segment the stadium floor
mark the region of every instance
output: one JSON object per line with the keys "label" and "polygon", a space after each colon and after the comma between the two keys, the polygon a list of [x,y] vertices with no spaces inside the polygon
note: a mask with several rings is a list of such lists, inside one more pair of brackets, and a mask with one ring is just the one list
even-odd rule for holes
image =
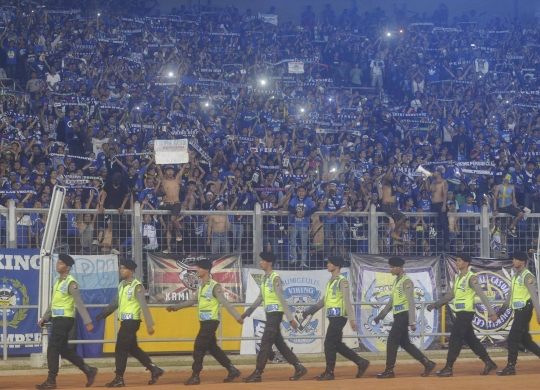
{"label": "stadium floor", "polygon": [[[350,366],[338,366],[335,373],[337,378],[333,381],[319,382],[313,379],[324,370],[324,365],[310,365],[308,374],[297,382],[292,382],[287,379],[293,372],[292,366],[284,365],[267,367],[263,376],[263,382],[255,384],[244,384],[240,379],[230,384],[221,383],[226,374],[226,370],[207,370],[202,372],[201,378],[202,382],[198,389],[215,389],[217,385],[222,389],[241,387],[250,388],[273,388],[284,386],[290,389],[329,389],[336,390],[362,387],[372,389],[383,386],[385,390],[394,389],[431,389],[461,389],[488,388],[492,390],[513,388],[518,389],[532,388],[540,382],[540,363],[536,360],[518,362],[517,376],[499,377],[493,372],[487,377],[478,375],[483,366],[480,361],[473,363],[457,363],[454,367],[454,378],[439,378],[433,374],[427,378],[419,377],[424,368],[419,364],[405,364],[397,365],[395,370],[396,378],[385,380],[375,378],[376,374],[384,370],[384,365],[372,364],[362,379],[355,379],[356,369]],[[177,389],[190,375],[189,371],[166,373],[155,386],[148,387],[149,373],[129,372],[125,374],[126,388],[135,389]],[[1,376],[0,389],[34,389],[36,384],[43,382],[45,376],[22,376]],[[85,389],[85,377],[80,374],[60,374],[57,380],[58,389]],[[115,375],[111,372],[100,372],[92,388],[104,387]],[[254,368],[242,366],[243,377],[249,375]],[[442,368],[445,364],[438,364],[436,370]],[[497,361],[500,369],[504,362]]]}

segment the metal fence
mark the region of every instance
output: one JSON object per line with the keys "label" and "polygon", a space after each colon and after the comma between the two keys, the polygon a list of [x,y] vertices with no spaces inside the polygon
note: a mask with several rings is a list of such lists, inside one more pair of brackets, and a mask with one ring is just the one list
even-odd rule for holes
{"label": "metal fence", "polygon": [[[25,306],[20,306],[0,307],[0,313],[2,322],[2,339],[0,346],[3,351],[3,360],[6,361],[8,357],[8,346],[33,345],[40,345],[41,340],[34,341],[12,340],[8,340],[7,329],[8,324],[7,317],[7,311],[11,310],[24,309],[37,310],[37,305],[31,306],[27,305]],[[425,315],[420,315],[419,323],[415,334],[420,337],[420,349],[424,350],[424,342],[426,337],[450,336],[450,332],[435,332],[431,329],[426,333]],[[224,341],[255,340],[260,340],[260,337],[224,337],[223,334],[222,322],[220,322],[216,337],[221,348]],[[141,342],[194,342],[195,338],[183,338],[180,334],[178,338],[152,338],[150,339],[142,338],[137,341]],[[326,318],[322,315],[322,321],[320,326],[322,331],[322,335],[296,336],[288,336],[284,333],[284,339],[324,339],[326,330]],[[116,343],[116,338],[112,339],[90,340],[72,340],[68,342],[71,344],[95,344]],[[355,338],[360,340],[371,338],[388,338],[387,334],[363,334],[360,336],[357,334],[350,334],[342,336],[345,338]],[[435,302],[427,301],[415,302],[417,310],[423,313],[427,306]],[[373,306],[382,307],[381,303],[365,302],[353,302],[353,306]],[[476,334],[479,336],[487,336],[494,333],[498,335],[507,335],[508,331],[498,331],[496,332],[486,333],[480,332]],[[231,306],[238,307],[249,307],[252,303],[235,303]],[[117,311],[114,315],[115,336],[118,331]],[[164,310],[169,305],[148,305],[151,307],[160,307]],[[296,318],[297,322],[301,324],[305,320],[297,315]],[[312,304],[295,303],[295,306],[311,306]],[[85,305],[89,308],[94,307],[104,307],[107,305]],[[222,306],[220,304],[220,312],[221,316],[230,314],[225,314]],[[324,353],[324,343],[321,343],[321,348],[320,352]],[[531,334],[540,334],[540,331],[532,331]],[[502,303],[502,301],[494,301],[493,304],[498,303]],[[442,311],[438,311],[438,315],[442,315]]]}
{"label": "metal fence", "polygon": [[[446,238],[436,213],[423,212],[405,213],[407,220],[397,230],[393,220],[373,206],[369,212],[345,212],[329,217],[328,213],[316,212],[308,220],[298,221],[287,212],[263,211],[258,204],[253,211],[182,211],[177,219],[172,218],[169,211],[143,210],[137,203],[121,215],[118,210],[106,210],[101,214],[96,210],[77,208],[64,209],[55,245],[56,251],[77,254],[100,254],[113,253],[135,260],[139,266],[137,275],[146,285],[146,255],[151,252],[161,252],[192,257],[220,253],[241,253],[243,265],[254,265],[257,260],[256,254],[263,250],[275,252],[278,260],[276,268],[289,270],[318,269],[324,267],[324,259],[335,254],[348,258],[350,253],[425,256],[446,252],[467,253],[473,256],[503,258],[515,251],[537,251],[540,214],[528,214],[517,224],[515,237],[506,233],[514,218],[503,213],[492,217],[485,206],[480,213],[448,213],[449,229]],[[10,248],[40,248],[49,209],[25,209],[10,202],[7,209],[0,211],[0,246]]]}

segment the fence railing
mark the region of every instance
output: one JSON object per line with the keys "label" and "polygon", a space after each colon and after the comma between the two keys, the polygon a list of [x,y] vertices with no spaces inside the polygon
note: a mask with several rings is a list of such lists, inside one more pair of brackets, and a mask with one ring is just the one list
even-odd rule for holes
{"label": "fence railing", "polygon": [[[514,237],[505,232],[514,219],[506,214],[491,215],[485,206],[479,213],[448,213],[449,227],[448,238],[444,234],[437,213],[423,212],[405,213],[407,220],[397,230],[393,220],[372,206],[369,212],[344,212],[330,219],[326,212],[316,212],[307,220],[297,220],[288,212],[262,211],[258,203],[253,211],[182,211],[176,221],[171,220],[170,211],[143,210],[137,202],[132,209],[120,214],[118,210],[106,210],[102,213],[92,209],[63,209],[55,251],[79,254],[99,254],[114,253],[133,259],[139,266],[137,275],[146,285],[146,257],[149,252],[160,252],[195,257],[218,253],[240,253],[244,265],[256,265],[258,252],[265,250],[274,252],[278,259],[277,268],[295,270],[324,268],[324,259],[332,255],[342,255],[346,258],[352,253],[423,256],[446,252],[463,253],[481,257],[504,258],[514,251],[537,251],[540,214],[527,214],[516,226]],[[39,248],[49,209],[21,209],[9,201],[7,209],[0,210],[0,245],[9,248]]]}
{"label": "fence railing", "polygon": [[[26,341],[8,340],[7,327],[8,327],[7,314],[7,310],[28,309],[38,310],[38,305],[24,305],[19,306],[0,307],[0,313],[2,322],[2,341],[0,344],[3,354],[3,360],[6,361],[8,357],[8,346],[37,345],[41,345],[41,340],[37,341]],[[420,315],[417,333],[414,334],[420,337],[420,349],[424,350],[424,342],[426,337],[439,336],[450,336],[449,332],[426,332],[425,315]],[[262,337],[224,337],[222,326],[223,322],[220,322],[217,332],[217,339],[221,348],[224,341],[255,340],[260,340]],[[321,335],[297,336],[299,335],[290,336],[284,335],[284,339],[324,339],[326,331],[326,319],[323,314],[320,328],[322,332]],[[143,338],[137,340],[140,342],[186,342],[195,341],[195,338]],[[359,334],[355,333],[342,336],[346,338],[366,339],[373,338],[386,338],[389,336],[385,333],[377,334]],[[97,344],[116,343],[116,339],[103,339],[99,340],[70,340],[69,344]],[[426,308],[426,306],[435,302],[429,301],[419,301],[414,303],[419,307],[422,314]],[[507,335],[508,331],[495,331],[493,332],[480,332],[476,334],[479,336],[486,336],[494,334],[501,335]],[[353,302],[353,306],[381,306],[381,303],[367,302]],[[118,322],[117,311],[114,315],[115,336],[118,331]],[[235,303],[231,306],[238,307],[249,307],[252,303]],[[150,304],[149,307],[160,307],[164,310],[169,305],[163,304]],[[107,305],[86,305],[87,308],[93,308],[104,307]],[[308,307],[313,304],[295,303],[294,306],[303,306]],[[225,314],[222,306],[220,305],[220,313],[221,317]],[[320,352],[324,353],[324,343],[321,343],[321,348]],[[540,331],[531,331],[530,334],[540,334]],[[503,303],[503,301],[494,301],[490,303]],[[435,315],[442,315],[441,311]],[[297,321],[303,321],[299,317]]]}

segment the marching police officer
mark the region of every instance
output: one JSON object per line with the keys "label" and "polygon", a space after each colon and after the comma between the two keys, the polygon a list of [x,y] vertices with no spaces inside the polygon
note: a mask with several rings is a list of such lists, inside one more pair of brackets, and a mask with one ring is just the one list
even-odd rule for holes
{"label": "marching police officer", "polygon": [[324,346],[325,347],[326,367],[325,372],[315,378],[320,381],[334,380],[334,370],[338,351],[343,356],[357,364],[358,370],[356,377],[359,378],[364,374],[370,363],[368,360],[364,359],[359,356],[342,342],[343,330],[349,317],[352,329],[356,332],[358,329],[355,318],[355,312],[350,300],[350,295],[348,283],[346,279],[340,272],[344,264],[344,259],[340,256],[333,256],[328,258],[327,270],[333,274],[326,286],[325,297],[316,304],[302,314],[304,318],[314,314],[324,306],[329,320]]}
{"label": "marching police officer", "polygon": [[238,369],[233,366],[230,360],[222,350],[218,346],[215,334],[220,322],[220,312],[219,307],[220,302],[236,320],[240,320],[241,316],[224,296],[221,285],[211,278],[210,272],[212,267],[212,262],[207,259],[198,260],[197,267],[198,265],[197,274],[201,281],[198,287],[196,296],[192,296],[190,300],[166,308],[170,312],[175,311],[192,306],[198,303],[198,318],[200,322],[200,329],[195,341],[193,356],[194,362],[192,366],[193,371],[192,376],[183,384],[187,385],[196,385],[200,384],[200,373],[202,369],[204,357],[207,351],[224,367],[228,370],[229,374],[224,380],[224,382],[233,382],[235,378],[239,377],[241,373]]}
{"label": "marching police officer", "polygon": [[108,316],[118,309],[118,315],[121,325],[118,332],[115,352],[116,378],[111,382],[106,384],[106,387],[112,388],[117,387],[124,387],[125,383],[123,378],[126,368],[128,353],[135,357],[139,362],[151,372],[151,378],[148,384],[154,384],[164,372],[164,370],[154,365],[148,355],[138,346],[136,334],[140,327],[141,321],[141,311],[144,315],[148,334],[151,335],[155,332],[153,328],[154,323],[145,300],[145,291],[143,286],[138,280],[134,278],[134,271],[138,265],[132,260],[123,258],[120,262],[120,274],[123,279],[118,286],[118,293],[111,304],[100,313],[95,320],[100,321]]}
{"label": "marching police officer", "polygon": [[260,252],[260,267],[265,273],[261,285],[261,292],[255,301],[241,316],[238,322],[242,324],[245,317],[249,317],[252,313],[262,302],[265,310],[267,319],[261,342],[260,350],[256,362],[256,370],[249,376],[242,380],[247,383],[261,382],[261,377],[274,344],[289,364],[295,366],[295,374],[288,379],[294,381],[299,379],[307,373],[307,369],[301,364],[296,356],[286,344],[281,333],[280,326],[284,315],[293,328],[297,328],[298,324],[294,319],[287,302],[284,297],[282,289],[282,283],[277,273],[273,271],[273,265],[277,259],[273,252]]}
{"label": "marching police officer", "polygon": [[85,325],[88,332],[93,331],[93,325],[89,314],[82,301],[76,279],[68,273],[74,264],[74,259],[68,254],[60,253],[56,265],[56,270],[59,274],[54,281],[51,303],[43,316],[37,324],[41,327],[52,317],[52,327],[47,350],[48,373],[48,377],[44,383],[35,386],[38,389],[56,389],[56,378],[59,368],[59,357],[66,359],[72,363],[85,373],[87,377],[86,387],[90,387],[94,382],[98,369],[91,367],[84,363],[83,359],[68,347],[69,334],[75,323],[75,306]]}
{"label": "marching police officer", "polygon": [[416,331],[416,322],[414,296],[414,285],[411,279],[404,273],[403,266],[405,262],[401,257],[393,257],[389,259],[391,275],[397,276],[392,289],[392,294],[387,304],[374,320],[377,325],[392,309],[394,317],[394,321],[388,337],[387,346],[387,358],[385,371],[376,377],[380,379],[395,378],[394,369],[399,345],[414,358],[422,363],[425,368],[425,372],[420,376],[427,377],[435,367],[436,363],[427,359],[418,348],[411,343],[408,333],[408,326],[412,331]]}
{"label": "marching police officer", "polygon": [[537,294],[537,284],[534,275],[526,268],[528,257],[525,252],[517,252],[513,254],[513,264],[516,272],[512,278],[511,285],[511,290],[505,302],[498,312],[498,317],[510,307],[514,310],[514,319],[507,339],[508,359],[507,365],[504,369],[497,372],[498,375],[504,376],[516,374],[515,366],[517,362],[519,347],[520,343],[531,352],[540,357],[540,347],[533,341],[529,332],[529,324],[532,318],[533,308],[536,309],[537,321],[540,325],[540,306]]}
{"label": "marching police officer", "polygon": [[476,311],[475,304],[475,294],[479,297],[486,308],[491,319],[495,323],[498,318],[488,299],[483,292],[477,277],[469,268],[471,257],[467,254],[460,254],[456,260],[456,266],[459,272],[456,274],[453,288],[448,291],[443,298],[432,304],[428,305],[427,310],[439,309],[444,305],[454,300],[455,321],[451,330],[446,366],[436,374],[442,377],[451,377],[453,374],[453,366],[459,355],[462,348],[463,341],[466,341],[471,349],[485,364],[484,370],[479,375],[486,375],[498,367],[490,358],[485,348],[478,339],[475,334],[472,323]]}

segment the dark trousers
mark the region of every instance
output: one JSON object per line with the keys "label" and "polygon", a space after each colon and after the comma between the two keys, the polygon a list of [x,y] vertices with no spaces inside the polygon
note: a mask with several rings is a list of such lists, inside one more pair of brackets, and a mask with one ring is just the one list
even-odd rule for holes
{"label": "dark trousers", "polygon": [[327,370],[333,371],[336,363],[337,353],[339,353],[346,358],[358,364],[360,361],[360,357],[351,349],[342,342],[343,329],[347,322],[347,318],[343,317],[330,317],[325,340],[324,345]]}
{"label": "dark trousers", "polygon": [[298,359],[285,342],[281,333],[280,327],[283,316],[283,312],[271,312],[267,314],[267,319],[261,342],[260,352],[257,356],[256,369],[262,371],[266,366],[269,356],[272,351],[272,346],[275,344],[280,353],[281,353],[288,363],[293,365],[298,363]]}
{"label": "dark trousers", "polygon": [[416,360],[420,360],[424,358],[424,356],[418,348],[411,343],[408,332],[409,326],[408,319],[409,313],[406,311],[394,315],[394,323],[389,333],[387,345],[387,360],[386,362],[387,366],[394,366],[396,361],[398,348],[400,346]]}
{"label": "dark trousers", "polygon": [[438,213],[438,220],[443,232],[443,237],[445,244],[450,242],[449,241],[449,222],[447,212],[442,212],[443,202],[440,202],[436,203],[432,203],[431,207],[431,211],[434,212]]}
{"label": "dark trousers", "polygon": [[533,309],[532,301],[530,299],[523,309],[518,309],[514,310],[514,319],[507,339],[508,357],[508,362],[516,362],[518,357],[518,353],[520,342],[527,350],[540,357],[540,347],[533,341],[529,331],[529,324],[532,317]]}
{"label": "dark trousers", "polygon": [[128,356],[129,353],[138,360],[144,367],[149,368],[152,363],[150,357],[138,346],[136,334],[140,327],[140,321],[132,320],[121,321],[121,325],[118,332],[115,350],[115,355],[116,375],[123,376],[125,372]]}
{"label": "dark trousers", "polygon": [[454,363],[459,356],[464,341],[466,342],[474,353],[481,358],[484,358],[488,356],[487,351],[476,336],[472,324],[475,313],[473,312],[456,312],[456,319],[452,327],[449,343],[449,349],[447,358],[447,362]]}
{"label": "dark trousers", "polygon": [[50,374],[57,375],[59,370],[59,356],[69,361],[80,369],[84,366],[84,362],[82,358],[75,353],[72,349],[68,347],[69,334],[72,329],[75,322],[75,318],[67,317],[54,317],[52,321],[52,327],[47,350],[48,369]]}
{"label": "dark trousers", "polygon": [[194,362],[192,366],[193,372],[199,373],[203,367],[203,360],[207,350],[223,367],[228,368],[231,364],[230,360],[217,344],[216,331],[220,322],[216,320],[200,321],[200,329],[195,341],[193,355]]}

